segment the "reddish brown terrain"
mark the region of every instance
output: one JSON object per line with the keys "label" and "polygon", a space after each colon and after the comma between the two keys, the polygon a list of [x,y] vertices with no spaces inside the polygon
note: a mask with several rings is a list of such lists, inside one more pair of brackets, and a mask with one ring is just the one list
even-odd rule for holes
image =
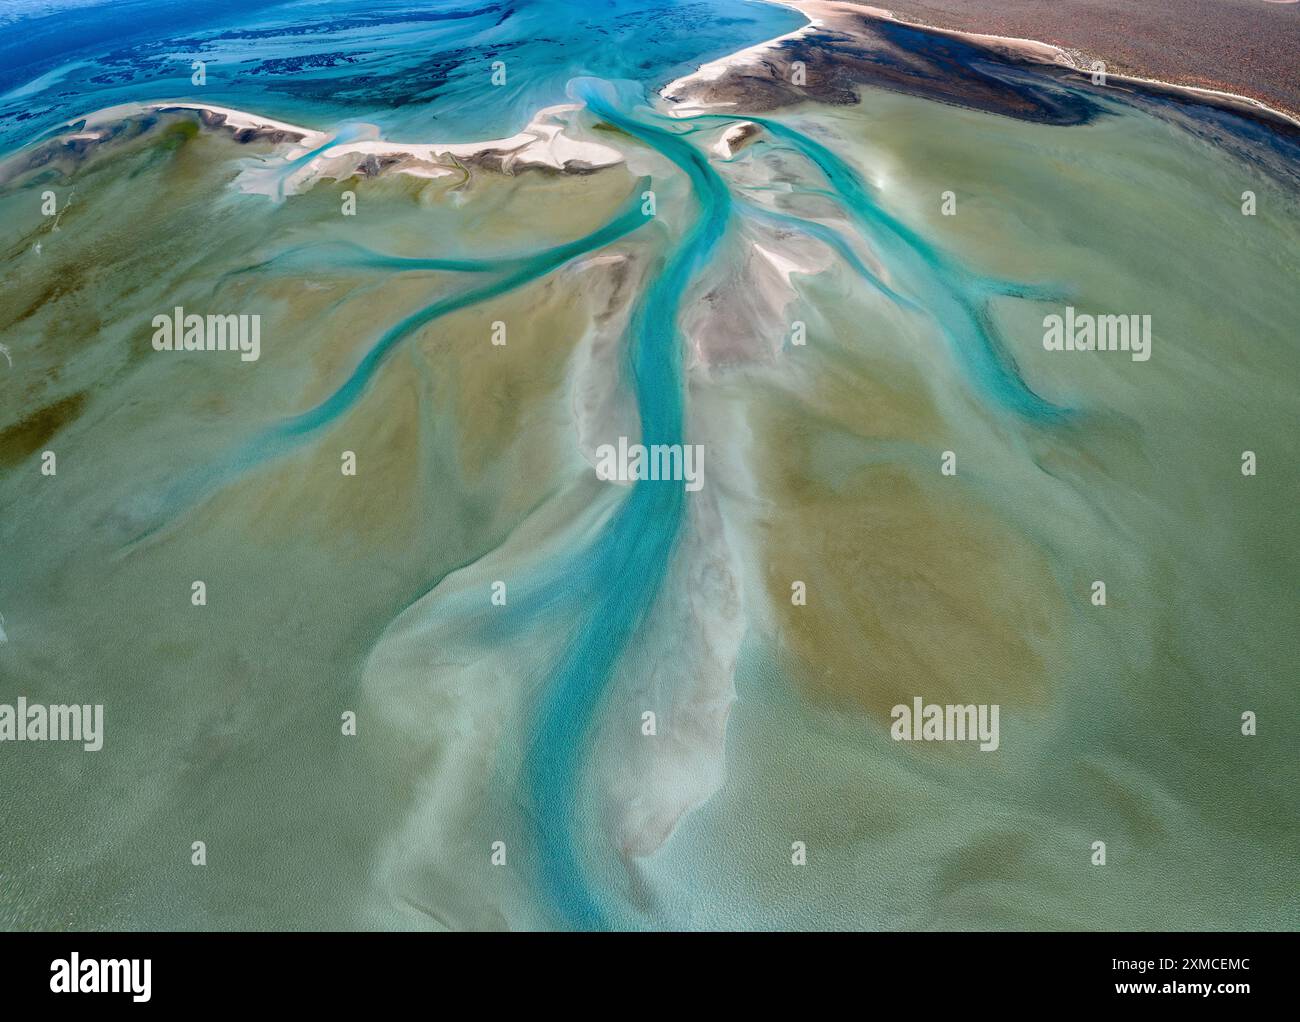
{"label": "reddish brown terrain", "polygon": [[1251,97],[1300,117],[1300,3],[1271,3],[1266,0],[879,0],[877,6],[892,10],[900,19],[951,29],[1041,40],[1080,53],[1082,61],[1105,60],[1109,71],[1228,91]]}

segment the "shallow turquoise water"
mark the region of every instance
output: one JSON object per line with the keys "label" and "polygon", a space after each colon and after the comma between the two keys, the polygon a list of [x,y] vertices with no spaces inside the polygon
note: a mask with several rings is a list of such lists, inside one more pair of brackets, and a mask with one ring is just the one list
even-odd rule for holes
{"label": "shallow turquoise water", "polygon": [[[571,847],[578,762],[582,759],[590,721],[615,662],[628,639],[647,614],[663,580],[681,524],[684,504],[683,486],[677,481],[639,482],[583,562],[584,587],[593,597],[582,609],[583,623],[542,697],[526,772],[549,859],[547,877],[560,911],[577,927],[599,927],[609,921],[587,886]],[[574,95],[596,114],[662,154],[688,176],[698,211],[684,237],[647,289],[632,320],[630,357],[644,444],[683,444],[683,383],[680,370],[683,344],[677,322],[683,295],[726,231],[731,209],[730,192],[702,152],[674,132],[637,117],[631,110],[639,91],[585,79],[575,84]]]}
{"label": "shallow turquoise water", "polygon": [[[391,139],[465,141],[508,136],[523,127],[538,108],[565,100],[565,83],[578,75],[633,79],[652,87],[666,83],[699,63],[795,29],[804,19],[789,9],[748,0],[622,0],[592,4],[571,0],[467,0],[283,3],[262,2],[161,4],[146,0],[71,8],[23,22],[21,31],[0,29],[0,151],[20,145],[71,117],[120,103],[180,98],[234,107],[323,129],[353,118],[379,124]],[[192,61],[206,61],[206,85],[193,85]],[[505,85],[492,85],[493,64],[504,63]]]}
{"label": "shallow turquoise water", "polygon": [[[731,6],[617,4],[590,15],[584,6],[533,4],[432,8],[442,17],[420,20],[425,7],[332,5],[317,29],[289,32],[279,5],[247,9],[238,29],[170,23],[168,33],[187,32],[229,63],[255,45],[267,60],[329,49],[348,56],[305,66],[294,88],[266,70],[242,79],[221,78],[222,59],[214,60],[211,91],[176,93],[178,81],[157,62],[164,43],[117,40],[124,53],[96,59],[105,67],[82,82],[79,50],[56,50],[24,66],[41,80],[11,87],[0,117],[31,109],[32,119],[2,121],[9,140],[61,118],[71,110],[154,96],[205,99],[330,128],[353,118],[377,122],[399,137],[479,137],[504,134],[521,125],[537,107],[569,95],[627,137],[618,146],[654,152],[685,196],[670,232],[651,229],[640,209],[642,189],[672,187],[672,181],[629,178],[635,187],[609,220],[573,240],[492,258],[458,255],[458,221],[423,257],[400,256],[362,245],[295,243],[267,261],[237,272],[265,282],[278,275],[379,271],[395,282],[410,270],[464,274],[453,290],[362,333],[325,390],[324,400],[245,436],[235,424],[225,447],[166,486],[146,536],[158,525],[189,526],[209,496],[241,482],[249,472],[311,451],[326,430],[348,422],[380,385],[395,356],[422,327],[543,281],[580,257],[651,235],[654,245],[650,274],[637,298],[622,349],[644,443],[689,443],[681,318],[687,298],[711,269],[735,255],[725,248],[729,232],[745,217],[822,240],[870,289],[917,323],[942,337],[955,370],[953,392],[972,395],[972,426],[991,420],[1012,449],[1057,440],[1076,417],[1075,406],[1106,405],[1107,386],[1077,384],[1080,402],[1068,388],[1049,398],[1042,367],[1032,387],[1013,355],[1006,323],[991,312],[994,302],[1058,300],[1079,265],[1053,258],[1069,246],[1045,246],[1047,270],[1030,285],[973,268],[997,262],[996,253],[965,247],[928,229],[897,195],[885,196],[864,180],[859,140],[792,126],[783,116],[755,117],[769,137],[754,145],[759,154],[782,147],[805,161],[807,173],[790,192],[827,197],[846,217],[842,230],[755,205],[708,156],[706,134],[742,115],[673,120],[645,106],[653,85],[696,62],[791,28],[796,17],[771,6],[735,5],[743,20],[730,17]],[[666,574],[682,544],[687,500],[679,483],[642,482],[629,489],[597,532],[512,584],[512,607],[481,628],[485,655],[538,625],[540,600],[530,607],[528,597],[538,592],[566,620],[555,657],[519,668],[518,677],[541,676],[537,691],[529,694],[516,796],[531,827],[530,842],[541,853],[527,866],[548,923],[581,928],[728,922],[821,925],[810,900],[791,887],[787,902],[746,905],[747,884],[767,866],[729,873],[725,854],[708,846],[748,832],[749,821],[729,798],[738,788],[760,802],[770,774],[751,732],[742,732],[736,744],[745,754],[731,789],[694,816],[646,871],[683,901],[701,876],[701,908],[652,920],[627,903],[618,884],[609,882],[621,866],[616,848],[600,847],[603,821],[579,793],[584,766],[591,760],[598,716],[615,675],[665,590]],[[830,725],[798,704],[786,679],[764,661],[759,636],[747,650],[749,681],[758,687],[751,708],[775,707],[763,724],[787,765],[786,776],[798,774],[806,740],[816,746],[819,728],[836,733],[836,767],[856,783],[864,777],[862,749],[868,749],[870,767],[907,773],[878,734],[864,741],[867,725],[857,718],[836,717]],[[484,61],[499,55],[541,70],[499,90],[483,85]],[[939,769],[915,783],[906,798],[951,797],[962,788]],[[836,925],[893,924],[898,916],[864,914],[858,902],[836,899]],[[954,133],[951,144],[977,152],[980,133],[1006,124],[990,119],[965,125],[970,137]],[[848,236],[855,231],[887,271],[887,284],[856,257]],[[967,830],[945,832],[945,845],[963,872]],[[895,875],[907,878],[925,859],[923,847],[898,856]],[[1038,767],[1023,745],[1016,754],[1022,783],[1030,790]],[[1156,124],[1127,109],[1113,119],[1135,134]],[[1007,513],[1030,518],[1053,505],[1039,494]],[[1180,144],[1171,146],[1181,175],[1185,166],[1208,173]],[[447,62],[434,83],[428,63],[430,41]],[[1121,199],[1154,191],[1120,181],[1113,187]],[[1080,762],[1091,756],[1095,736],[1081,725]],[[809,800],[811,808],[841,814],[829,797]],[[364,650],[379,629],[371,622],[355,641]],[[966,827],[979,828],[979,804],[972,797]],[[1075,210],[1060,219],[1063,232],[1086,218]],[[1260,705],[1288,707],[1275,688]],[[1047,131],[1084,131],[1071,127],[1040,130],[1032,142],[1048,144]],[[1144,438],[1136,431],[1120,446],[1139,450]],[[1047,195],[1054,179],[1046,171],[1037,183]],[[92,520],[101,523],[111,515],[94,504]],[[475,47],[473,58],[456,58],[457,47]],[[1054,806],[1043,812],[1057,824],[1064,814]],[[1122,151],[1137,151],[1136,142],[1122,135]],[[1079,704],[1063,699],[1067,715],[1080,713]],[[419,578],[418,586],[431,587],[444,576]],[[1119,280],[1135,276],[1128,264],[1120,264]],[[220,17],[199,4],[194,17]],[[917,103],[911,115],[939,114]],[[437,620],[447,606],[434,603],[429,614]],[[1015,136],[1025,152],[1036,152],[1031,143]],[[1103,252],[1110,239],[1089,238]],[[1055,526],[1049,521],[1035,527],[1049,535]],[[1035,240],[1009,233],[1029,249]],[[752,819],[772,810],[768,805],[750,812]],[[740,727],[748,727],[753,716],[741,713]],[[738,890],[710,904],[708,896]],[[894,792],[889,807],[906,802]],[[1166,214],[1166,226],[1184,221]],[[639,45],[613,46],[614,38]],[[789,836],[774,830],[777,845]],[[911,353],[894,353],[905,364]],[[1271,344],[1267,329],[1256,332]]]}

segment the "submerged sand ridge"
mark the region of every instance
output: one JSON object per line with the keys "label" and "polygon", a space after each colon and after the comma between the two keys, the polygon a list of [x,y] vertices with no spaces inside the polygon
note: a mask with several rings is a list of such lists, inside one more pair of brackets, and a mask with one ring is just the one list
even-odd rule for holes
{"label": "submerged sand ridge", "polygon": [[[764,57],[705,80],[735,98],[690,121],[606,93],[592,149],[577,108],[556,108],[524,136],[464,148],[390,144],[364,129],[315,132],[228,109],[174,105],[81,125],[0,192],[26,233],[3,254],[17,300],[0,312],[23,416],[6,426],[0,531],[14,557],[0,584],[11,668],[51,697],[66,677],[94,677],[131,731],[101,752],[105,779],[86,786],[33,760],[19,764],[21,785],[73,803],[118,869],[98,902],[90,875],[28,889],[24,918],[68,918],[67,884],[76,921],[234,918],[265,924],[439,928],[1045,925],[1212,926],[1234,918],[1283,923],[1295,873],[1278,813],[1295,775],[1284,728],[1243,747],[1235,733],[1243,699],[1270,722],[1297,716],[1283,655],[1296,558],[1271,539],[1296,494],[1282,422],[1292,421],[1294,195],[1234,156],[1128,105],[1089,120],[1089,97],[1027,88],[1005,68],[981,83],[903,30],[856,54],[840,39],[831,103],[788,103]],[[257,364],[154,358],[138,327],[174,301],[258,307],[267,317]],[[1041,320],[1068,293],[1081,308],[1149,311],[1158,339],[1149,362],[1059,356],[1041,345]],[[644,431],[648,420],[709,452],[701,490],[606,483],[592,467],[597,446]],[[890,706],[914,701],[1001,706],[998,750],[890,740]],[[196,899],[167,858],[199,822],[229,864]],[[139,512],[151,483],[221,464],[208,488]],[[38,221],[32,197],[52,179],[79,191],[58,233]],[[860,91],[857,75],[874,54],[907,55],[891,89]],[[161,516],[170,530],[122,551],[116,521]],[[1100,828],[1124,868],[1101,879],[1083,853]],[[1164,899],[1170,862],[1196,882],[1188,898]],[[1247,219],[1235,203],[1245,178],[1270,215]],[[582,683],[544,714],[565,663]],[[59,448],[58,478],[32,471],[45,446]],[[210,583],[205,612],[185,602],[194,575]],[[337,738],[342,710],[359,712],[360,740]],[[1267,470],[1248,481],[1237,467],[1246,444]],[[339,215],[343,188],[358,192],[362,217]],[[791,841],[807,843],[812,870],[792,866]],[[1108,606],[1088,602],[1096,578],[1109,582]],[[646,601],[614,599],[659,578]],[[32,844],[62,838],[51,822]]]}

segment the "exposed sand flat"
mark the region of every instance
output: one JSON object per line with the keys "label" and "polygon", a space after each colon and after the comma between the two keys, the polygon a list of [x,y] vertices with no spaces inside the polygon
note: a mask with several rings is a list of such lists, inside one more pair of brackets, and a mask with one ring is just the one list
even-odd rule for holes
{"label": "exposed sand flat", "polygon": [[[797,41],[813,35],[824,26],[803,4],[788,3],[783,0],[771,0],[792,7],[809,17],[809,23],[798,30],[746,48],[704,64],[690,74],[674,80],[659,91],[664,97],[680,95],[689,87],[696,86],[701,83],[715,81],[730,71],[761,66],[769,59],[772,53],[788,41]],[[678,109],[683,113],[691,111],[690,103]]]}
{"label": "exposed sand flat", "polygon": [[79,129],[63,138],[87,146],[112,138],[115,126],[146,115],[193,111],[207,129],[228,131],[240,142],[266,141],[293,146],[288,158],[305,162],[251,167],[239,178],[238,187],[248,193],[264,193],[277,198],[300,191],[325,177],[339,178],[361,173],[374,176],[388,171],[432,179],[461,172],[458,165],[471,164],[508,174],[529,168],[582,173],[623,163],[622,153],[600,143],[576,139],[565,134],[565,115],[582,109],[579,104],[561,104],[541,109],[522,131],[508,138],[469,143],[405,143],[378,138],[378,128],[359,126],[331,146],[332,134],[225,107],[182,101],[125,104],[105,108],[69,122]]}
{"label": "exposed sand flat", "polygon": [[480,161],[485,157],[495,157],[504,168],[544,167],[557,170],[576,168],[589,169],[612,166],[622,162],[623,158],[618,151],[598,143],[573,139],[563,134],[564,124],[557,116],[580,109],[579,104],[563,104],[541,109],[524,130],[506,139],[469,143],[436,143],[421,144],[401,143],[378,139],[347,142],[325,150],[319,157],[324,160],[352,154],[398,157],[407,156],[434,164],[447,156],[468,161]]}
{"label": "exposed sand flat", "polygon": [[[224,127],[236,134],[251,133],[260,138],[296,142],[308,148],[315,148],[327,141],[329,137],[327,133],[297,126],[248,112],[221,106],[181,101],[161,101],[163,102],[125,104],[106,108],[96,111],[79,120],[84,120],[87,129],[101,129],[123,120],[151,112],[161,113],[176,110],[190,110],[198,113],[208,127]],[[253,140],[246,137],[240,140],[249,141]]]}
{"label": "exposed sand flat", "polygon": [[729,128],[711,149],[715,154],[724,159],[729,159],[747,145],[761,130],[758,125],[751,122],[743,122]]}

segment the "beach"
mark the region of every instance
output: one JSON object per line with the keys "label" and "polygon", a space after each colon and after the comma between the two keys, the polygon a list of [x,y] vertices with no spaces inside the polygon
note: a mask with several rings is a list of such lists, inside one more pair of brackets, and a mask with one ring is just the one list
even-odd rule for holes
{"label": "beach", "polygon": [[[1154,40],[1141,59],[1105,59],[1069,43],[1057,42],[1055,32],[1026,36],[990,30],[987,22],[972,30],[973,18],[940,17],[934,22],[912,17],[900,10],[838,0],[773,0],[800,11],[809,21],[800,29],[710,63],[662,88],[661,93],[690,113],[696,95],[705,106],[734,104],[731,92],[743,94],[752,109],[756,100],[764,109],[812,95],[828,102],[851,102],[853,82],[908,89],[943,100],[988,106],[998,102],[996,83],[971,75],[945,89],[932,79],[936,63],[918,62],[910,55],[908,41],[954,39],[1026,65],[1039,65],[1095,83],[1184,98],[1262,117],[1290,131],[1299,128],[1300,93],[1274,88],[1262,90],[1239,59],[1242,48],[1251,52],[1265,41],[1261,34],[1237,43],[1221,42],[1223,64],[1236,70],[1224,80],[1187,72],[1188,61],[1175,66],[1156,55],[1163,54],[1163,29],[1152,28],[1145,37]],[[811,79],[799,87],[790,82],[795,61],[817,69]],[[1103,38],[1121,53],[1128,37],[1115,32]],[[1219,66],[1208,58],[1188,62],[1195,67]],[[897,66],[882,66],[878,60],[887,53]],[[909,28],[905,41],[890,25]],[[1279,77],[1269,72],[1265,79],[1273,84]],[[1261,33],[1257,20],[1250,21],[1254,32]],[[1102,24],[1113,27],[1115,19],[1105,19]],[[1073,31],[1076,21],[1065,20]]]}

